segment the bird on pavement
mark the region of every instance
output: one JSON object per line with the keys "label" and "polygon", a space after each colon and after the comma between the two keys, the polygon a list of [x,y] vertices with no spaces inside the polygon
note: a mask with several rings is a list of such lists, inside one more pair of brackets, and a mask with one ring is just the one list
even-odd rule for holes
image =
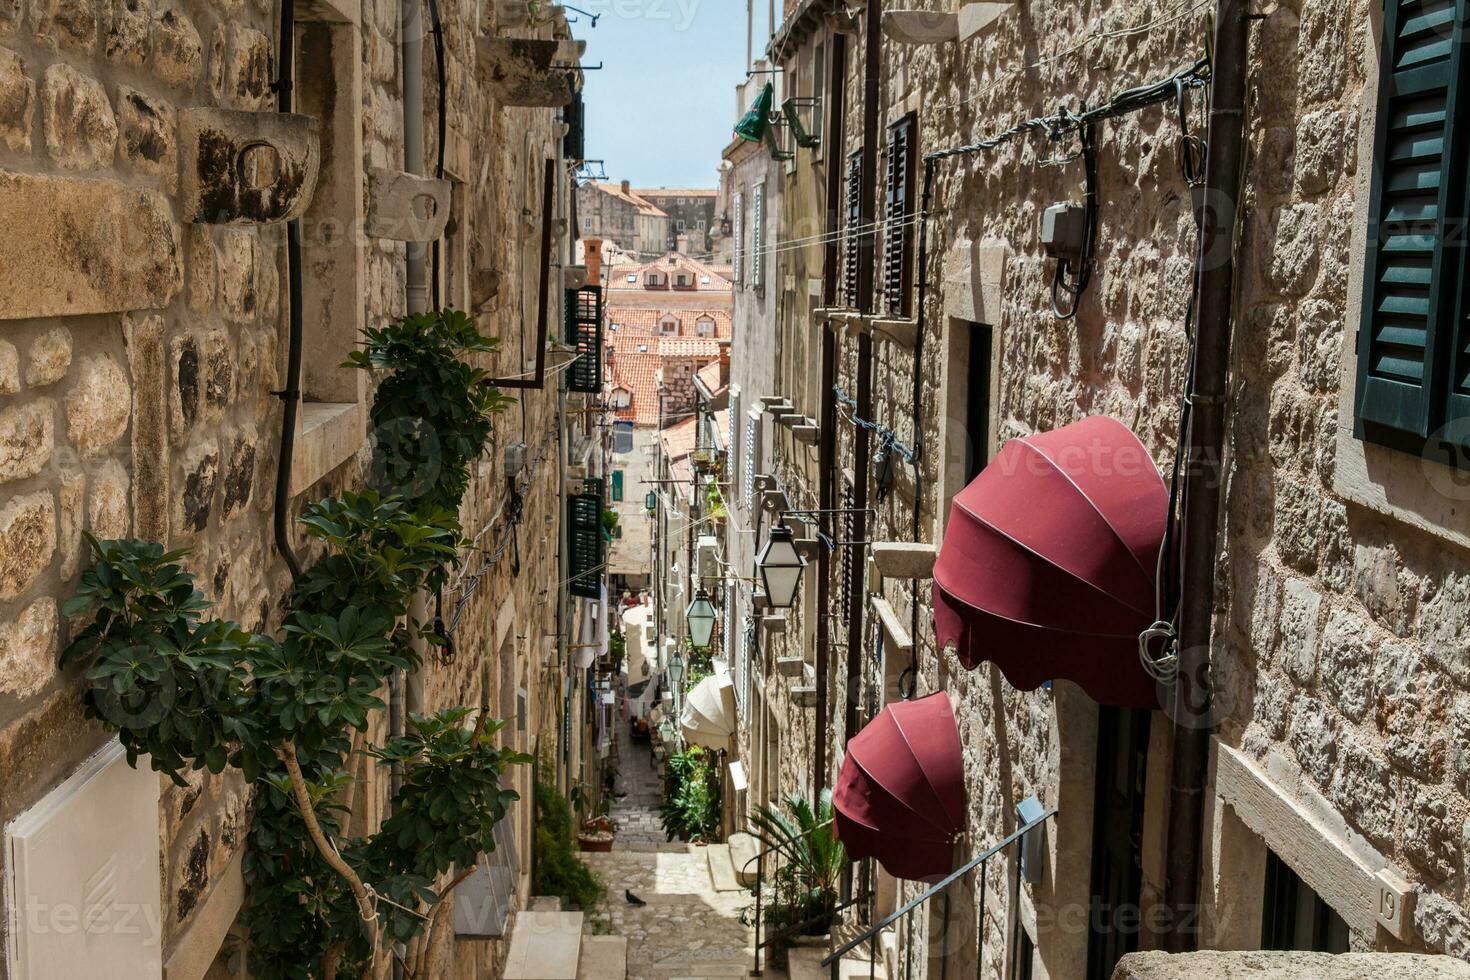
{"label": "bird on pavement", "polygon": [[637,896],[629,890],[625,889],[625,899],[629,904],[640,907],[647,905],[647,902]]}

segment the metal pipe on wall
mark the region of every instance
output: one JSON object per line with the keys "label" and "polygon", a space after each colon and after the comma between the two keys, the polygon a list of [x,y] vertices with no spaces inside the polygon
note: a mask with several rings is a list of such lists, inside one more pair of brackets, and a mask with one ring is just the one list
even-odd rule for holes
{"label": "metal pipe on wall", "polygon": [[1217,5],[1201,237],[1193,382],[1189,396],[1193,405],[1185,461],[1182,560],[1183,574],[1177,682],[1174,689],[1172,773],[1168,823],[1165,904],[1173,916],[1164,938],[1168,952],[1187,952],[1199,946],[1198,919],[1205,783],[1210,733],[1209,664],[1220,502],[1224,472],[1223,451],[1235,280],[1234,252],[1243,152],[1243,127],[1248,51],[1248,18],[1244,0],[1219,0]]}

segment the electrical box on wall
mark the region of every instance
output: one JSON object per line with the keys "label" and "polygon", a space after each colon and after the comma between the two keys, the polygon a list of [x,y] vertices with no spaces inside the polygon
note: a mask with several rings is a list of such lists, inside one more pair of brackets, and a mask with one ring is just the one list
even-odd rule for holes
{"label": "electrical box on wall", "polygon": [[131,768],[120,743],[112,742],[89,759],[69,778],[5,827],[5,899],[13,927],[7,930],[6,953],[9,976],[29,980],[70,980],[81,977],[106,977],[110,980],[158,980],[162,974],[159,802],[161,782],[144,756]]}
{"label": "electrical box on wall", "polygon": [[1074,259],[1081,256],[1085,248],[1087,235],[1086,208],[1079,203],[1060,203],[1048,207],[1042,216],[1041,242],[1047,256],[1057,259]]}

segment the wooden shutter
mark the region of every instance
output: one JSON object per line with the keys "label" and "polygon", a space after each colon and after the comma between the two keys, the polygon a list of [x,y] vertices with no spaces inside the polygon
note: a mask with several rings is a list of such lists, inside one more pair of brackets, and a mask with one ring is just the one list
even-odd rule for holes
{"label": "wooden shutter", "polygon": [[568,497],[569,558],[568,567],[568,593],[573,596],[596,599],[601,595],[602,576],[600,567],[603,563],[603,540],[601,522],[602,500],[600,482],[588,480],[588,492]]}
{"label": "wooden shutter", "polygon": [[600,285],[591,285],[566,291],[566,330],[565,341],[579,353],[567,369],[568,389],[575,392],[596,393],[602,391],[602,291]]}
{"label": "wooden shutter", "polygon": [[733,281],[737,284],[743,284],[744,230],[744,207],[743,194],[737,192],[734,196],[733,203],[734,219],[733,236],[735,244],[733,267]]}
{"label": "wooden shutter", "polygon": [[764,188],[762,183],[752,188],[752,250],[750,261],[752,284],[757,287],[763,286],[765,258],[764,253]]}
{"label": "wooden shutter", "polygon": [[907,316],[910,275],[910,256],[912,236],[911,213],[913,202],[914,156],[914,116],[907,116],[888,130],[887,154],[885,180],[885,216],[883,293],[885,310],[892,316]]}
{"label": "wooden shutter", "polygon": [[849,154],[846,181],[846,223],[843,247],[843,291],[844,305],[850,309],[859,308],[859,257],[860,253],[858,228],[861,224],[862,151],[858,149]]}
{"label": "wooden shutter", "polygon": [[[1467,126],[1461,119],[1465,0],[1387,0],[1361,322],[1358,338],[1357,422],[1360,434],[1373,441],[1423,440],[1438,423],[1448,376],[1467,361],[1463,352],[1452,350],[1464,257],[1465,205],[1463,182]],[[1470,393],[1461,374],[1452,386],[1462,397]]]}
{"label": "wooden shutter", "polygon": [[742,452],[742,477],[740,494],[743,509],[749,514],[754,508],[754,479],[760,460],[758,444],[759,436],[759,413],[753,410],[747,414]]}

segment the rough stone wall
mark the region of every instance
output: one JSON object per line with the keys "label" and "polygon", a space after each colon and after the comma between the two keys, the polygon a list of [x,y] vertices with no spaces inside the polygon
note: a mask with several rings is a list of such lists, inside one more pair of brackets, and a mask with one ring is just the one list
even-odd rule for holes
{"label": "rough stone wall", "polygon": [[[1351,404],[1351,338],[1357,328],[1366,163],[1380,14],[1372,4],[1332,0],[1278,5],[1254,25],[1226,502],[1215,656],[1220,738],[1309,786],[1305,805],[1344,823],[1356,852],[1401,870],[1419,890],[1416,945],[1467,955],[1463,891],[1468,780],[1457,743],[1470,729],[1464,660],[1466,559],[1453,526],[1425,530],[1358,500],[1337,471]],[[1038,244],[1041,211],[1052,202],[1081,200],[1082,180],[1075,144],[1029,138],[939,165],[936,173],[920,416],[913,419],[912,352],[880,340],[874,344],[874,419],[922,450],[921,540],[937,542],[963,441],[972,437],[991,443],[1107,413],[1133,427],[1162,468],[1172,460],[1187,347],[1183,326],[1195,237],[1188,192],[1178,170],[1176,112],[1166,105],[1099,126],[1100,218],[1097,273],[1075,321],[1061,322],[1050,311],[1051,263]],[[906,110],[920,113],[919,153],[967,143],[1063,105],[1096,104],[1126,87],[1168,76],[1200,56],[1201,10],[1159,2],[1093,7],[1043,2],[1003,17],[981,38],[929,47],[885,43],[879,134]],[[985,919],[988,976],[998,972],[1016,916],[1042,905],[1086,900],[1096,710],[1073,687],[1017,692],[989,665],[969,673],[934,650],[927,581],[918,596],[919,694],[945,688],[955,700],[966,751],[970,849],[986,846],[1016,826],[1013,805],[1030,794],[1059,809],[1042,886],[1023,885],[1024,909],[1008,908],[1013,862],[992,861]],[[994,330],[999,399],[992,406],[993,433],[967,434],[954,416],[953,333],[965,304],[944,275],[950,255],[973,244],[1006,250],[1005,277],[984,312]],[[1143,856],[1145,914],[1161,888],[1169,721],[1154,712]],[[902,473],[896,491],[879,504],[872,540],[911,540],[913,477]],[[1042,961],[1051,976],[1079,975],[1087,936],[1042,934]],[[861,18],[848,60],[845,156],[861,143]],[[839,386],[854,395],[857,342],[840,334]],[[885,583],[883,593],[906,625],[915,601],[906,583]],[[1415,464],[1412,477],[1440,489],[1456,483],[1443,467]],[[844,420],[837,431],[839,467],[852,466],[852,426]],[[774,468],[799,469],[804,447],[783,447]],[[1142,26],[1146,29],[1091,44],[1086,35]],[[774,393],[799,382],[783,368]],[[830,725],[842,741],[840,696]],[[1378,940],[1355,933],[1357,949]],[[1196,101],[1191,126],[1205,126]]]}
{"label": "rough stone wall", "polygon": [[[80,678],[53,666],[71,628],[58,611],[87,561],[80,535],[151,537],[192,551],[186,562],[218,613],[259,631],[277,627],[289,580],[273,544],[270,518],[278,445],[286,334],[283,227],[187,224],[182,193],[195,164],[178,123],[186,107],[271,110],[276,38],[274,5],[256,0],[168,3],[37,0],[0,7],[0,218],[8,238],[32,249],[66,243],[47,269],[8,265],[0,302],[0,771],[6,774],[0,821],[9,821],[61,780],[108,737],[80,715]],[[528,748],[541,726],[553,744],[560,679],[543,677],[543,654],[568,617],[558,613],[559,452],[557,378],[543,391],[528,391],[498,420],[490,451],[475,471],[462,519],[477,543],[444,593],[444,615],[460,617],[455,663],[429,665],[424,675],[424,707],[479,703],[483,667],[497,714],[515,715],[517,687],[529,692],[527,730],[507,732]],[[488,6],[448,0],[443,6],[448,63],[449,165],[464,197],[458,220],[465,275],[446,272],[445,301],[470,308],[505,347],[484,365],[499,375],[520,375],[534,355],[542,159],[559,156],[561,128],[552,110],[502,108],[478,74],[475,36],[497,30]],[[199,920],[243,837],[250,795],[236,773],[195,775],[184,789],[165,784],[162,808],[164,953]],[[399,3],[372,0],[360,12],[362,167],[403,168]],[[405,312],[405,247],[352,230],[366,240],[362,269],[364,323],[376,326]],[[518,559],[485,560],[508,540],[503,448],[514,441],[530,444],[523,480]],[[361,443],[291,505],[359,485],[367,450]],[[382,803],[386,787],[365,764],[368,801]],[[437,95],[431,45],[426,42],[426,102]],[[564,168],[558,163],[558,216],[568,215]],[[431,112],[426,127],[431,167],[436,140]],[[560,289],[554,289],[550,323],[559,323]],[[92,227],[76,218],[90,212],[109,219]],[[490,968],[463,963],[463,977]],[[556,262],[571,261],[563,238]]]}

